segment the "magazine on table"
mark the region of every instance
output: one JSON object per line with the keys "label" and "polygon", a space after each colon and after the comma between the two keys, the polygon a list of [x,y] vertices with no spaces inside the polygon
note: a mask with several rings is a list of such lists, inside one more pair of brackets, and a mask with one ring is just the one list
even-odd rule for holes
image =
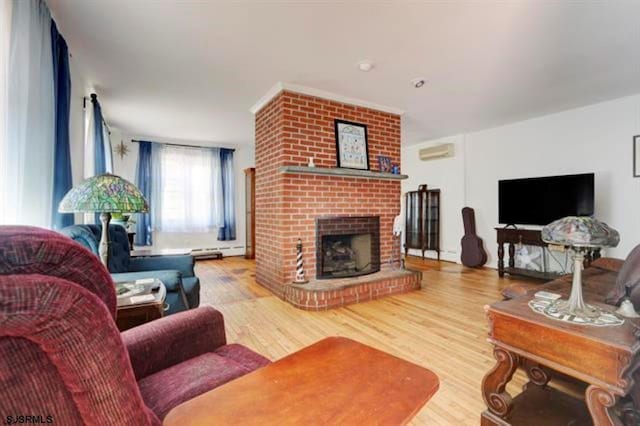
{"label": "magazine on table", "polygon": [[158,279],[148,278],[125,282],[116,283],[117,307],[142,304],[153,303],[156,299],[152,292],[157,289],[160,283]]}

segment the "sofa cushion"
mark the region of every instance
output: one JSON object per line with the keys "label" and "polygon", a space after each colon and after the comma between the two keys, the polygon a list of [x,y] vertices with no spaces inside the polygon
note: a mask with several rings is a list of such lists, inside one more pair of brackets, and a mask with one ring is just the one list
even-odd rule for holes
{"label": "sofa cushion", "polygon": [[182,280],[183,288],[187,298],[189,304],[189,308],[192,309],[198,307],[200,303],[200,283],[198,277],[183,277]]}
{"label": "sofa cushion", "polygon": [[[109,238],[110,242],[108,266],[109,272],[114,273],[121,273],[129,270],[130,254],[130,250],[127,232],[123,226],[118,224],[109,224]],[[101,237],[102,225],[89,224],[87,225],[74,225],[64,228],[59,232],[83,245],[97,256],[99,252],[99,244]]]}
{"label": "sofa cushion", "polygon": [[251,370],[230,358],[226,358],[215,353],[206,353],[141,379],[138,383],[141,393],[146,405],[162,420],[170,410],[176,406],[203,393],[215,388],[247,373]]}
{"label": "sofa cushion", "polygon": [[165,310],[164,314],[165,316],[188,310],[190,308],[186,305],[185,298],[181,293],[182,292],[167,292],[165,303]]}
{"label": "sofa cushion", "polygon": [[181,280],[181,276],[179,272],[174,270],[158,270],[156,271],[128,272],[124,273],[113,273],[112,276],[114,282],[118,283],[123,282],[134,281],[139,279],[152,278],[156,278],[162,281],[168,292],[178,291],[182,283]]}

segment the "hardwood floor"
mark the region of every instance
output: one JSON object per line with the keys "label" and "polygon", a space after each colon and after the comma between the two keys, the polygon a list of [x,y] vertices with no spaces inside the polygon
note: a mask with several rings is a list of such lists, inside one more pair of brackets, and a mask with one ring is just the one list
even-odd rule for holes
{"label": "hardwood floor", "polygon": [[[424,271],[422,290],[322,312],[308,312],[297,309],[276,297],[255,282],[255,263],[239,257],[197,262],[197,273],[200,277],[202,303],[211,304],[224,314],[228,341],[241,343],[274,360],[282,357],[328,336],[345,336],[377,348],[430,369],[440,377],[440,390],[412,421],[416,425],[479,425],[480,414],[485,408],[480,391],[481,379],[494,363],[491,346],[486,342],[487,325],[483,309],[485,305],[501,299],[500,289],[518,280],[498,277],[496,271],[491,269],[471,270],[456,264],[411,258],[407,259],[407,266]],[[514,396],[524,383],[524,376],[519,373],[509,385],[509,390]]]}

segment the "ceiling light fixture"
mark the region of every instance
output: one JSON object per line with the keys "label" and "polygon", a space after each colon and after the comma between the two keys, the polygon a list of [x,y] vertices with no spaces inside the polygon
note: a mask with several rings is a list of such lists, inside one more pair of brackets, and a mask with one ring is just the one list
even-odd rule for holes
{"label": "ceiling light fixture", "polygon": [[373,69],[375,65],[373,62],[374,61],[366,60],[362,60],[364,61],[360,61],[357,65],[359,70],[364,72],[368,72],[372,70]]}
{"label": "ceiling light fixture", "polygon": [[413,84],[414,88],[420,88],[424,86],[425,84],[425,80],[421,78],[416,78],[410,81]]}

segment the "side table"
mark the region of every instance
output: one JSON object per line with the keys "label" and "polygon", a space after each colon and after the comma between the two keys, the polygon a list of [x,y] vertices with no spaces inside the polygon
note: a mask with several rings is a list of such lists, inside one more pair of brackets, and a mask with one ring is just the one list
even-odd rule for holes
{"label": "side table", "polygon": [[166,298],[166,288],[161,281],[160,286],[158,290],[149,294],[154,295],[155,300],[149,303],[118,306],[116,314],[116,323],[119,330],[123,331],[142,324],[146,323],[164,316],[165,307],[164,303]]}
{"label": "side table", "polygon": [[[489,322],[489,340],[494,346],[495,365],[483,379],[482,394],[488,409],[482,413],[481,425],[531,425],[536,424],[555,425],[580,424],[609,425],[636,424],[640,418],[637,409],[640,405],[639,367],[640,363],[640,342],[637,337],[639,324],[637,320],[625,319],[625,323],[619,326],[602,327],[579,325],[558,321],[532,311],[527,304],[534,296],[527,295],[508,301],[498,302],[486,308]],[[571,396],[547,385],[555,377],[568,377],[584,384],[586,388],[584,399]],[[521,394],[513,398],[506,390],[506,386],[518,368],[523,369],[530,380]],[[587,292],[584,297],[590,303],[610,310],[614,307],[601,303],[596,296]],[[569,289],[568,284],[561,292],[566,299]]]}

